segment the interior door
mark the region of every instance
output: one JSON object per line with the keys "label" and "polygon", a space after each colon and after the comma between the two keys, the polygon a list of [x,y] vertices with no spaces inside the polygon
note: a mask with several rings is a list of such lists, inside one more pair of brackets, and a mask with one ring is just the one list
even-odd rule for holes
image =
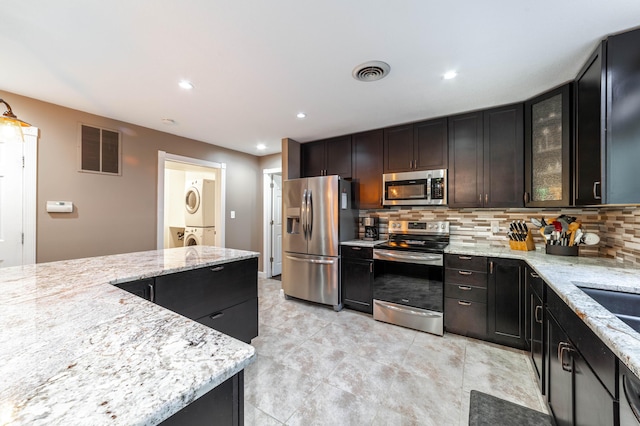
{"label": "interior door", "polygon": [[271,248],[272,266],[272,276],[280,275],[282,271],[282,176],[278,174],[274,174],[272,177],[272,216],[271,220],[272,228]]}
{"label": "interior door", "polygon": [[0,267],[18,266],[23,264],[23,243],[22,239],[23,223],[23,141],[7,141],[0,132]]}

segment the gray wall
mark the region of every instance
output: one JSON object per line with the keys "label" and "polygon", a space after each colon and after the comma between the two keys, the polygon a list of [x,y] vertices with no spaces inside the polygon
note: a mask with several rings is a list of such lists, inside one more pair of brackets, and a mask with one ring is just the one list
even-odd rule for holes
{"label": "gray wall", "polygon": [[[41,262],[156,249],[157,171],[157,150],[174,154],[227,164],[226,205],[226,247],[262,251],[262,174],[259,157],[94,115],[6,92],[0,91],[0,97],[8,101],[19,118],[39,128],[37,216],[37,262]],[[77,155],[78,129],[79,123],[119,130],[122,135],[122,176],[109,176],[77,172]],[[73,214],[50,214],[45,211],[46,200],[73,201],[76,209]],[[236,211],[236,219],[229,219],[229,210]]]}

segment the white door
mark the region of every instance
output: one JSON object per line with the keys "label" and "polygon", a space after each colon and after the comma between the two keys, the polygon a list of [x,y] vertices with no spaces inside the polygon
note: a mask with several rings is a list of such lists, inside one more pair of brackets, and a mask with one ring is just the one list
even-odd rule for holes
{"label": "white door", "polygon": [[273,258],[272,265],[272,276],[280,275],[282,271],[282,175],[273,174],[272,177],[272,228],[271,236],[272,234],[272,244],[271,257]]}
{"label": "white door", "polygon": [[24,264],[23,253],[23,150],[23,141],[11,141],[3,140],[0,133],[0,267],[18,266]]}

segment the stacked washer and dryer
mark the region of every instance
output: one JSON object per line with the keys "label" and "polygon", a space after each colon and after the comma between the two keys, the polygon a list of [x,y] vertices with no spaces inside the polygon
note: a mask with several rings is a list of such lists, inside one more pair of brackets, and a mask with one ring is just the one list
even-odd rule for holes
{"label": "stacked washer and dryer", "polygon": [[197,179],[195,180],[187,181],[185,197],[185,221],[184,246],[203,245],[215,245],[215,181],[206,179]]}

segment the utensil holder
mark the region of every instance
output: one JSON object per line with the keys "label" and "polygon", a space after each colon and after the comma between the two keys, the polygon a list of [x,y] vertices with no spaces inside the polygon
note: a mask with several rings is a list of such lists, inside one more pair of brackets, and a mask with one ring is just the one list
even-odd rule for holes
{"label": "utensil holder", "polygon": [[547,244],[545,250],[547,254],[563,256],[579,256],[579,245],[570,246],[550,245]]}
{"label": "utensil holder", "polygon": [[511,250],[530,251],[535,250],[535,244],[532,236],[531,231],[528,231],[525,241],[516,241],[510,240],[509,243]]}

